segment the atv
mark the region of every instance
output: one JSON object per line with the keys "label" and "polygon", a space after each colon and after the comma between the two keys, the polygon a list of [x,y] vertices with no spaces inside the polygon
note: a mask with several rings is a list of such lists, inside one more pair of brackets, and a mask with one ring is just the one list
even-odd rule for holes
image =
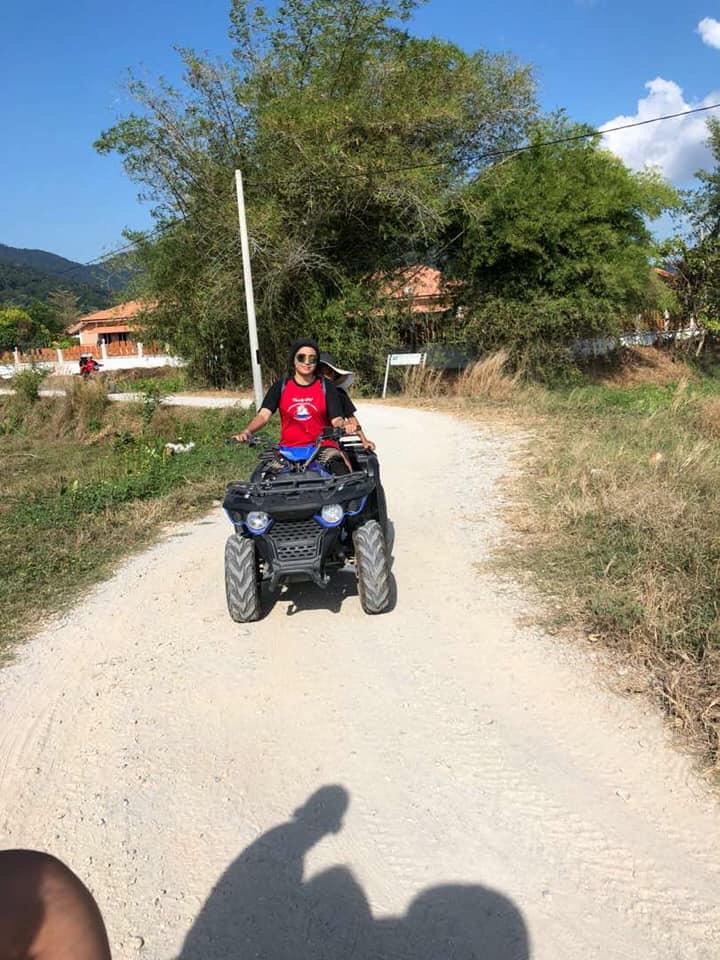
{"label": "atv", "polygon": [[[223,506],[236,531],[227,540],[225,550],[225,577],[227,604],[231,618],[238,623],[258,620],[262,615],[261,588],[264,583],[272,593],[286,583],[309,581],[326,588],[332,573],[354,563],[362,609],[370,615],[387,611],[391,601],[391,582],[387,540],[387,514],[377,458],[338,429],[326,428],[311,447],[286,447],[255,437],[248,442],[262,448],[258,465],[248,481],[228,484]],[[316,460],[325,440],[339,441],[352,471],[339,477],[330,473]]]}

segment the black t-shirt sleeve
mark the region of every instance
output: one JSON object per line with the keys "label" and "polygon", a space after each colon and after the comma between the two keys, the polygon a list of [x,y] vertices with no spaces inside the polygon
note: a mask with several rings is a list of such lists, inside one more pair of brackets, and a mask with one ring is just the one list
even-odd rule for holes
{"label": "black t-shirt sleeve", "polygon": [[349,418],[353,416],[357,409],[349,396],[345,390],[341,388],[336,388],[341,401],[342,409],[342,417]]}
{"label": "black t-shirt sleeve", "polygon": [[328,419],[331,423],[333,419],[344,417],[343,408],[339,390],[331,383],[326,380],[326,403]]}
{"label": "black t-shirt sleeve", "polygon": [[283,382],[282,380],[278,380],[269,388],[266,394],[261,406],[269,410],[273,413],[278,409],[280,402],[282,392]]}

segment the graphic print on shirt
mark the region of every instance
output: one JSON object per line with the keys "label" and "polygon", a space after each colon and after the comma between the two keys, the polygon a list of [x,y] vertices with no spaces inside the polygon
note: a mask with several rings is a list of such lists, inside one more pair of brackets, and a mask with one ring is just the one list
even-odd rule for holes
{"label": "graphic print on shirt", "polygon": [[295,419],[299,421],[305,421],[309,420],[318,413],[317,409],[314,403],[306,398],[298,398],[296,397],[291,399],[288,409],[289,414]]}

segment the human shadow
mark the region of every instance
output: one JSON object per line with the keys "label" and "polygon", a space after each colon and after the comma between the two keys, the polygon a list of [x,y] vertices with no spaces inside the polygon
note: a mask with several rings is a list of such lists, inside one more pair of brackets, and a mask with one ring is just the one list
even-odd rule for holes
{"label": "human shadow", "polygon": [[350,797],[342,786],[325,786],[312,795],[290,820],[266,832],[241,853],[218,881],[188,934],[178,960],[360,960],[525,960],[531,957],[526,927],[519,909],[504,895],[480,885],[446,885],[429,888],[416,897],[403,917],[374,918],[365,893],[350,870],[339,866],[327,869],[308,880],[304,878],[304,856],[327,834],[339,832]]}

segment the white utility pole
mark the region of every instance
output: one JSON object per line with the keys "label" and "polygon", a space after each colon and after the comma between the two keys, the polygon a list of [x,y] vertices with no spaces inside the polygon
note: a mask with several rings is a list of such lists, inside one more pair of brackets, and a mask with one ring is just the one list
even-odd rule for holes
{"label": "white utility pole", "polygon": [[264,396],[260,364],[251,269],[250,255],[243,189],[242,175],[240,170],[236,170],[235,174],[243,269],[250,348],[250,354],[256,410],[259,411]]}

